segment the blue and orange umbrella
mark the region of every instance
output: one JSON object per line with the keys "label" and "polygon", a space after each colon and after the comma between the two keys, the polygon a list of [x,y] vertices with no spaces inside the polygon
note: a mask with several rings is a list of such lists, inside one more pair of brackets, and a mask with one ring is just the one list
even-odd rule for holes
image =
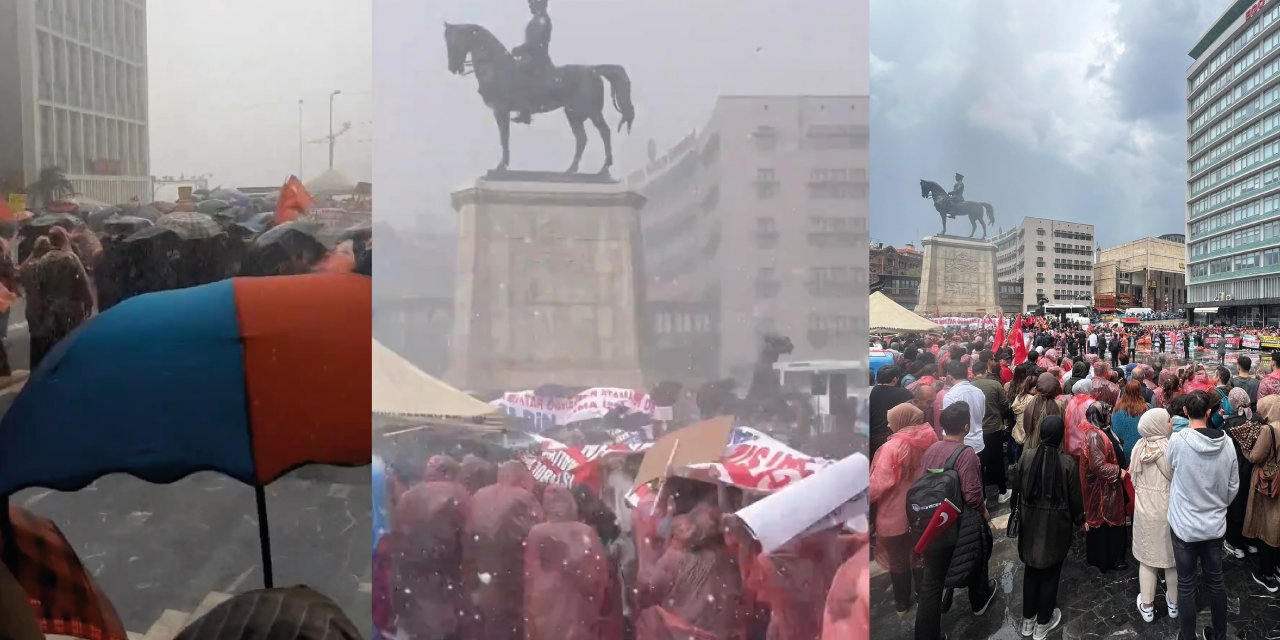
{"label": "blue and orange umbrella", "polygon": [[292,469],[313,463],[347,466],[369,465],[371,454],[370,403],[371,278],[355,273],[231,279],[197,287],[148,294],[127,300],[96,317],[60,342],[31,376],[0,423],[0,497],[34,486],[74,492],[106,474],[124,472],[154,483],[170,483],[198,471],[217,470],[256,488],[265,576],[270,587],[271,573],[264,486]]}

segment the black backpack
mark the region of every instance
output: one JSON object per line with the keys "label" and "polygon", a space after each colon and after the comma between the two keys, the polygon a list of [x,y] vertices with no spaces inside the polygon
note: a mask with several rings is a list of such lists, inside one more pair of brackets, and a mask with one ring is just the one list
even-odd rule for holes
{"label": "black backpack", "polygon": [[[962,445],[950,456],[942,469],[926,469],[923,475],[913,483],[907,494],[905,501],[910,538],[914,542],[918,541],[930,523],[938,507],[946,500],[950,500],[962,512],[956,516],[958,520],[965,508],[962,482],[955,468],[956,462],[961,454],[970,447]],[[960,528],[957,522],[932,541],[931,545],[942,547],[954,546],[958,538]]]}

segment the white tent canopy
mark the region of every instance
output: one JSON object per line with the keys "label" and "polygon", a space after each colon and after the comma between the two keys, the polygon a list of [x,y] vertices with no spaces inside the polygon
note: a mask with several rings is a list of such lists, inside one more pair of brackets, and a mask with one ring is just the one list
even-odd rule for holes
{"label": "white tent canopy", "polygon": [[882,292],[874,292],[870,298],[870,331],[922,332],[937,331],[942,331],[943,327],[908,310],[894,301]]}
{"label": "white tent canopy", "polygon": [[376,339],[372,341],[372,414],[387,416],[432,418],[493,423],[501,420],[501,409],[477,399],[424,372],[402,357],[381,344]]}
{"label": "white tent canopy", "polygon": [[330,169],[312,179],[305,184],[307,191],[317,197],[350,195],[356,191],[356,185],[338,171],[334,169]]}

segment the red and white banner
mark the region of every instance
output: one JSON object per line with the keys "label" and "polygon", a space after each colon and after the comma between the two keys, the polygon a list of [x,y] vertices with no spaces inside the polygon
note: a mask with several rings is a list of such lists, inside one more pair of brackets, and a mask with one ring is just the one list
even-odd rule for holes
{"label": "red and white banner", "polygon": [[743,427],[737,427],[722,459],[715,463],[699,464],[673,470],[674,475],[711,482],[718,482],[751,491],[772,493],[829,466],[833,461],[813,457],[793,449],[781,442],[754,429]]}
{"label": "red and white banner", "polygon": [[521,456],[521,460],[531,472],[536,481],[546,484],[567,487],[582,484],[596,486],[597,482],[602,476],[599,472],[599,463],[608,459],[641,453],[653,443],[620,443],[601,445],[587,445],[579,447],[571,447],[552,439],[534,435],[534,437],[542,446],[542,450],[539,454]]}
{"label": "red and white banner", "polygon": [[618,388],[590,388],[572,397],[564,398],[539,396],[532,390],[504,393],[502,397],[491,403],[509,415],[527,420],[531,423],[533,431],[542,432],[558,426],[604,417],[612,409],[621,405],[626,406],[630,411],[652,414],[654,410],[653,400],[648,394],[638,390]]}

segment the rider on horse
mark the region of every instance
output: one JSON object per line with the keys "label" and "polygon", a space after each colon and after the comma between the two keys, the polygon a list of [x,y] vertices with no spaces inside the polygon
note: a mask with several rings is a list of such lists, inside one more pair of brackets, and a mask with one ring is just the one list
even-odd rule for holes
{"label": "rider on horse", "polygon": [[947,195],[951,196],[953,204],[958,204],[964,201],[964,186],[963,182],[964,178],[963,174],[956,173],[954,177],[956,181],[952,191]]}
{"label": "rider on horse", "polygon": [[535,105],[543,100],[548,87],[551,85],[555,69],[549,55],[552,26],[547,10],[548,0],[529,0],[528,4],[533,16],[526,27],[524,43],[512,49],[511,54],[517,58],[519,69],[527,84],[525,94],[529,99],[529,106],[517,113],[513,119],[517,123],[530,124]]}

